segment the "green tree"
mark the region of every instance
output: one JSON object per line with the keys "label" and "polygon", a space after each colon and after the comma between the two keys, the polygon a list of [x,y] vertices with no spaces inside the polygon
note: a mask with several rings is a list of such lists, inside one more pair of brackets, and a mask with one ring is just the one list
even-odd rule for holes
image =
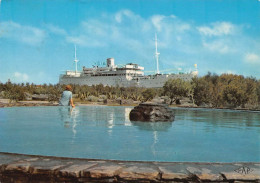
{"label": "green tree", "polygon": [[170,104],[174,103],[172,102],[176,102],[181,98],[179,97],[183,97],[187,96],[188,90],[186,82],[180,79],[170,79],[164,84],[163,89],[163,91],[164,95],[168,96],[170,99]]}
{"label": "green tree", "polygon": [[10,99],[10,103],[12,101],[16,101],[16,102],[20,100],[24,100],[25,98],[24,88],[16,84],[13,84],[9,83],[7,87],[7,91],[6,89],[5,94],[6,98]]}
{"label": "green tree", "polygon": [[222,82],[223,92],[222,96],[226,106],[231,107],[240,107],[238,106],[244,107],[248,103],[250,98],[254,95],[255,91],[255,87],[251,80],[249,79],[245,79],[243,76],[239,75],[228,74],[224,74],[220,76],[220,81]]}
{"label": "green tree", "polygon": [[147,88],[149,89],[145,89],[142,93],[143,99],[145,101],[149,101],[153,99],[156,95],[156,93],[155,89],[151,88]]}
{"label": "green tree", "polygon": [[256,92],[258,100],[258,105],[260,105],[260,80],[258,80],[256,84],[257,85],[256,88]]}
{"label": "green tree", "polygon": [[49,85],[48,88],[48,101],[58,101],[60,97],[62,91],[62,87],[58,84],[56,85]]}
{"label": "green tree", "polygon": [[204,78],[195,78],[192,80],[193,92],[193,96],[195,104],[199,106],[200,105],[203,103],[208,104],[209,104],[210,99],[210,95],[209,90],[211,86],[208,81]]}

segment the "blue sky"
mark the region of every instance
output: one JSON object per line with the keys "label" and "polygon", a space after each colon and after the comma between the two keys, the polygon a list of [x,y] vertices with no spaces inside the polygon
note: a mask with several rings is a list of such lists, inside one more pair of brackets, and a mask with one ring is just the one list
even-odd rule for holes
{"label": "blue sky", "polygon": [[158,50],[160,54],[160,70],[163,74],[167,72],[188,71],[193,69],[193,65],[197,63],[200,77],[205,75],[208,71],[219,74],[226,73],[241,74],[247,76],[253,76],[260,80],[260,0],[254,0],[135,0],[29,0],[0,0],[0,81],[4,83],[9,79],[13,82],[32,82],[37,84],[50,83],[57,83],[60,74],[65,70],[74,69],[74,45],[77,44],[77,56],[79,60],[79,67],[85,66],[90,67],[97,62],[105,62],[106,58],[113,57],[118,65],[133,62],[144,66],[148,74],[156,70],[154,54],[154,36],[156,31],[158,38]]}

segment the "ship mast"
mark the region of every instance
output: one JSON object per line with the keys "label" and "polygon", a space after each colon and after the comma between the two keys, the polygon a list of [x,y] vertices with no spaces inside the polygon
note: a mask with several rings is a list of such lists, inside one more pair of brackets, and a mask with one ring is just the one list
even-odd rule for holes
{"label": "ship mast", "polygon": [[156,74],[157,74],[161,73],[159,71],[159,54],[160,54],[157,50],[157,35],[155,32],[155,55],[157,67]]}
{"label": "ship mast", "polygon": [[76,52],[76,44],[75,47],[75,60],[74,58],[75,66],[75,73],[77,73],[77,62],[80,60],[77,59]]}

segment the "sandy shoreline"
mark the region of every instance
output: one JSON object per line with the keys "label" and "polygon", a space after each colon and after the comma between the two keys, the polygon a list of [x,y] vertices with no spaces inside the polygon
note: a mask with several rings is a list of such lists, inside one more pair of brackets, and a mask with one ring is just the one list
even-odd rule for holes
{"label": "sandy shoreline", "polygon": [[[24,107],[43,106],[58,106],[58,102],[40,101],[23,101],[13,102],[9,103],[9,99],[0,99],[0,108],[11,107]],[[170,107],[186,108],[203,109],[221,109],[228,110],[247,111],[253,111],[260,112],[260,110],[258,109],[239,108],[219,108],[203,107],[188,105],[171,105]],[[133,107],[139,105],[137,104],[125,104],[121,105],[117,103],[111,103],[105,104],[102,102],[83,103],[76,102],[75,105],[76,106],[129,106]]]}

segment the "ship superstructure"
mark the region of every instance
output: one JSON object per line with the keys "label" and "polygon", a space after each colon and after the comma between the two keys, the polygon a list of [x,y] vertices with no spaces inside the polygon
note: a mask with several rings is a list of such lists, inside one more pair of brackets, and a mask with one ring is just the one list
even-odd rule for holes
{"label": "ship superstructure", "polygon": [[157,65],[156,74],[152,75],[144,75],[144,67],[139,66],[138,64],[133,63],[129,63],[123,66],[119,66],[115,65],[115,61],[114,58],[108,58],[105,66],[100,66],[96,65],[90,68],[83,67],[82,71],[77,71],[77,65],[78,61],[76,54],[76,46],[75,49],[75,60],[74,58],[75,66],[75,71],[68,70],[60,76],[59,81],[60,84],[71,84],[88,85],[90,86],[95,85],[102,84],[106,86],[112,86],[129,87],[134,86],[138,87],[153,88],[163,87],[164,83],[169,79],[175,79],[179,78],[189,82],[193,77],[198,75],[197,67],[195,63],[195,70],[188,73],[168,74],[160,74],[159,67],[159,54],[157,50],[157,36],[155,36],[155,48],[156,46],[155,55],[156,63]]}

